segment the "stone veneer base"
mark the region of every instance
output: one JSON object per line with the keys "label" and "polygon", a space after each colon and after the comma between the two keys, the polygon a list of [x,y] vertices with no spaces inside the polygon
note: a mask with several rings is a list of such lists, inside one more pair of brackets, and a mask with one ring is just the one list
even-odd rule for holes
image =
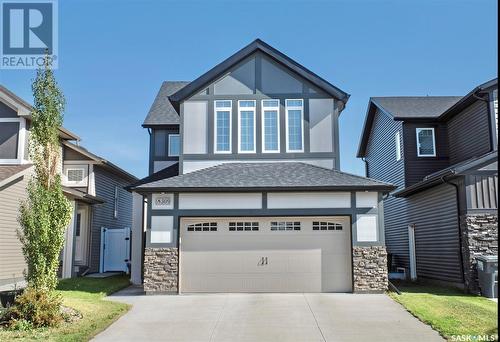
{"label": "stone veneer base", "polygon": [[[388,286],[387,261],[387,254],[385,246],[353,246],[353,271],[354,287],[353,292],[358,293],[380,293],[386,291]],[[178,294],[178,248],[153,248],[149,247],[145,249],[144,264],[144,290],[148,295],[163,294]]]}
{"label": "stone veneer base", "polygon": [[482,255],[498,255],[498,216],[495,214],[469,214],[461,216],[461,223],[463,244],[462,251],[465,267],[465,286],[469,292],[476,293],[480,293],[479,288],[477,270],[477,264],[476,257]]}
{"label": "stone veneer base", "polygon": [[353,246],[353,293],[380,293],[386,291],[388,287],[387,253],[385,246]]}
{"label": "stone veneer base", "polygon": [[146,247],[144,255],[144,291],[148,294],[178,294],[178,248],[174,247],[166,248],[156,248]]}

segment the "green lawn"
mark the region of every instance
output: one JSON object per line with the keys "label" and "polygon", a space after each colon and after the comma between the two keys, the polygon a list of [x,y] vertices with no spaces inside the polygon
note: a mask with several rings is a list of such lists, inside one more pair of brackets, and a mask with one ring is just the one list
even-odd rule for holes
{"label": "green lawn", "polygon": [[64,323],[60,326],[56,328],[44,329],[38,329],[28,332],[5,331],[0,328],[0,341],[19,340],[19,341],[30,340],[59,341],[87,341],[98,333],[102,331],[122,315],[129,310],[129,305],[121,303],[105,300],[103,298],[108,295],[128,286],[129,282],[128,277],[124,276],[117,276],[99,279],[95,278],[74,278],[61,281],[58,288],[64,299],[64,305],[76,309],[84,316],[76,322],[72,323]]}
{"label": "green lawn", "polygon": [[497,303],[482,297],[471,295],[467,295],[455,289],[424,285],[401,283],[396,285],[403,294],[399,295],[390,291],[390,296],[405,307],[412,314],[431,326],[443,336],[451,340],[452,336],[463,335],[498,335],[498,327],[497,323],[498,315],[498,308]]}

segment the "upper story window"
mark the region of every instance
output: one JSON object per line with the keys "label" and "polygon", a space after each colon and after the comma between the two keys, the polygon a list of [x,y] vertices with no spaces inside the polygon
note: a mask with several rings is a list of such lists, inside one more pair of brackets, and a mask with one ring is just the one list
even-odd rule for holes
{"label": "upper story window", "polygon": [[255,122],[256,104],[256,100],[239,100],[238,103],[238,115],[239,119],[238,134],[238,145],[239,153],[256,153],[256,138],[255,140],[256,132]]}
{"label": "upper story window", "polygon": [[396,160],[398,161],[401,160],[401,146],[400,131],[396,132],[395,137],[396,156]]}
{"label": "upper story window", "polygon": [[279,100],[270,99],[268,100],[262,100],[262,143],[264,153],[275,152],[280,152],[280,140],[279,117]]}
{"label": "upper story window", "polygon": [[179,134],[169,134],[168,139],[168,156],[175,156],[175,157],[179,156],[180,152],[180,138]]}
{"label": "upper story window", "polygon": [[6,118],[0,117],[0,164],[20,164],[24,162],[28,159],[27,142],[27,133],[25,119],[21,118]]}
{"label": "upper story window", "polygon": [[220,101],[215,101],[215,116],[214,120],[215,124],[214,130],[215,128],[215,150],[214,148],[215,153],[231,153],[231,122],[232,104],[231,100],[224,100]]}
{"label": "upper story window", "polygon": [[290,99],[286,101],[286,124],[287,152],[304,152],[304,138],[303,115],[303,99]]}
{"label": "upper story window", "polygon": [[435,135],[434,128],[416,128],[417,146],[417,157],[436,157]]}
{"label": "upper story window", "polygon": [[63,169],[64,179],[64,185],[78,187],[87,187],[87,183],[88,165],[65,165]]}

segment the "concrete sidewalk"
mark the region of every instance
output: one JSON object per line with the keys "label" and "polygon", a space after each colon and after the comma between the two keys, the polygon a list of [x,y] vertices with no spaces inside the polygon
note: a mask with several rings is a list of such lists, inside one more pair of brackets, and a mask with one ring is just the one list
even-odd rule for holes
{"label": "concrete sidewalk", "polygon": [[410,342],[415,341],[430,342],[443,340],[435,331],[412,316],[399,305],[385,295],[323,294],[215,294],[164,296],[141,296],[138,290],[130,288],[113,295],[110,299],[133,304],[133,309],[94,339],[97,341],[246,341],[250,342],[263,341],[399,341]]}

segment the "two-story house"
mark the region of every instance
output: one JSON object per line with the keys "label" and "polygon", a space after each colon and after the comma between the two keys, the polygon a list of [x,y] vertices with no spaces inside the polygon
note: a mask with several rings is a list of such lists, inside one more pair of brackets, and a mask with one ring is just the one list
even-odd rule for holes
{"label": "two-story house", "polygon": [[262,41],[257,39],[192,82],[164,82],[143,124],[150,133],[150,175],[129,188],[134,192],[134,215],[133,236],[138,237],[145,233],[145,242],[134,238],[132,254],[132,282],[144,284],[145,292],[343,292],[382,291],[387,288],[386,252],[384,243],[383,196],[394,188],[391,184],[345,173],[339,170],[339,117],[348,100],[349,95]]}
{"label": "two-story house", "polygon": [[[138,179],[106,160],[91,153],[79,145],[80,138],[68,130],[60,128],[60,135],[62,161],[58,168],[62,177],[63,191],[71,202],[73,210],[71,222],[66,232],[66,240],[61,259],[61,276],[65,278],[81,274],[109,270],[120,270],[127,271],[127,265],[119,251],[122,245],[129,245],[129,241],[118,242],[114,235],[123,229],[130,229],[132,217],[132,195],[123,187]],[[14,284],[22,281],[26,266],[17,232],[21,228],[18,222],[19,210],[21,201],[27,198],[26,188],[33,171],[28,152],[28,142],[31,112],[31,105],[0,85],[0,289],[10,289]],[[109,240],[111,244],[105,251],[102,239]]]}
{"label": "two-story house", "polygon": [[465,96],[449,97],[378,97],[370,99],[365,123],[357,156],[365,160],[367,176],[393,183],[398,187],[384,202],[386,243],[394,268],[404,268],[411,279],[421,278],[456,285],[475,292],[478,288],[476,262],[477,255],[497,255],[498,251],[498,177],[497,155],[498,127],[498,93],[497,78],[475,88]]}

